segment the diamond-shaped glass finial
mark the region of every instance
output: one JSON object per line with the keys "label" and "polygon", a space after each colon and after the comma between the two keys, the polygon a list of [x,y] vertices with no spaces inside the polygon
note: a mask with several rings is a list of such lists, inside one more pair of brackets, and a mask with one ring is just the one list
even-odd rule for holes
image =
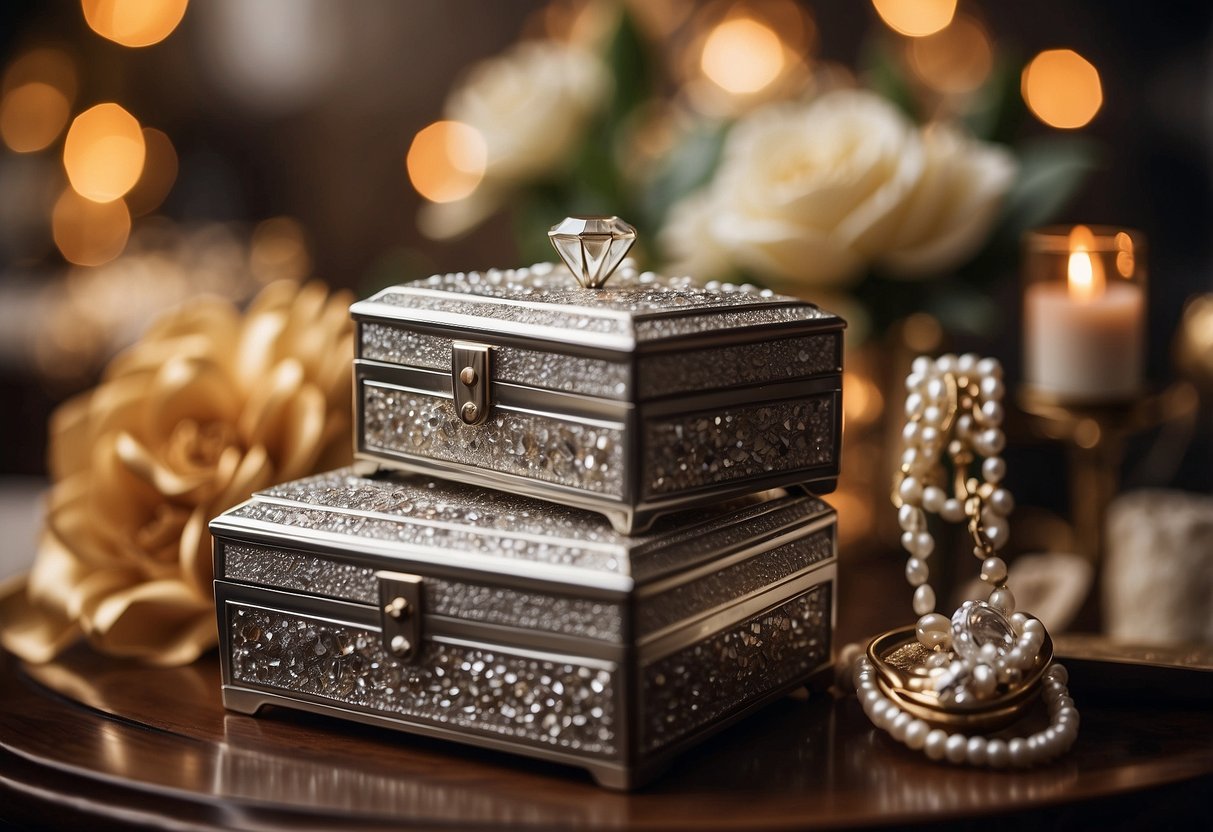
{"label": "diamond-shaped glass finial", "polygon": [[579,217],[569,217],[551,228],[548,235],[553,246],[579,283],[586,288],[602,288],[611,274],[621,262],[636,240],[636,229],[615,216],[584,216]]}

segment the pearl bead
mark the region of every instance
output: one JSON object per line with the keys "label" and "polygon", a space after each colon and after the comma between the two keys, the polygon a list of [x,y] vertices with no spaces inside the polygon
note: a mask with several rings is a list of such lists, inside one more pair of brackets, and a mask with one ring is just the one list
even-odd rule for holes
{"label": "pearl bead", "polygon": [[899,523],[902,529],[907,532],[915,532],[923,530],[926,524],[926,519],[925,515],[921,509],[915,506],[904,504],[898,509],[898,517]]}
{"label": "pearl bead", "polygon": [[1010,763],[1010,757],[1006,742],[1000,739],[992,739],[987,741],[987,747],[986,752],[989,765],[994,768],[1004,768]]}
{"label": "pearl bead", "polygon": [[985,522],[983,531],[986,538],[994,549],[999,550],[1005,547],[1009,540],[1009,526],[1004,518],[994,518],[992,522]]}
{"label": "pearl bead", "polygon": [[922,452],[917,448],[913,447],[908,447],[902,453],[901,462],[904,470],[909,470],[917,467],[919,461],[922,456]]}
{"label": "pearl bead", "polygon": [[933,648],[940,645],[945,645],[951,641],[950,620],[938,613],[928,613],[920,617],[916,625],[916,636],[920,644],[929,648]]}
{"label": "pearl bead", "polygon": [[979,387],[983,397],[988,400],[997,400],[1002,399],[1004,391],[1004,386],[1001,380],[995,376],[987,376],[981,380]]}
{"label": "pearl bead", "polygon": [[943,400],[947,393],[947,386],[943,378],[937,377],[933,377],[927,381],[925,389],[925,396],[928,400],[937,401]]}
{"label": "pearl bead", "polygon": [[991,427],[998,427],[1003,422],[1004,416],[1004,410],[1002,404],[997,401],[987,401],[982,405],[980,410],[982,422]]}
{"label": "pearl bead", "polygon": [[1015,600],[1013,595],[1009,589],[1004,587],[993,590],[988,598],[988,603],[997,609],[1001,610],[1004,614],[1009,615],[1014,612],[1015,606]]}
{"label": "pearl bead", "polygon": [[966,758],[970,765],[981,766],[987,762],[987,743],[984,737],[979,736],[969,737],[966,747]]}
{"label": "pearl bead", "polygon": [[885,712],[892,704],[882,696],[873,702],[867,712],[870,718],[873,722],[878,724]]}
{"label": "pearl bead", "polygon": [[1024,612],[1013,612],[1008,617],[1011,626],[1015,628],[1015,632],[1016,636],[1023,636],[1024,632],[1024,626],[1027,622],[1027,614]]}
{"label": "pearl bead", "polygon": [[982,470],[983,478],[988,482],[992,484],[996,484],[1002,481],[1005,476],[1006,468],[1005,460],[997,456],[989,456],[982,462]]}
{"label": "pearl bead", "polygon": [[930,731],[928,724],[922,720],[918,719],[913,719],[907,727],[906,731],[905,742],[908,747],[914,750],[922,749],[925,744],[926,739]]}
{"label": "pearl bead", "polygon": [[957,418],[955,423],[957,432],[963,436],[971,434],[973,430],[974,424],[972,417],[966,413]]}
{"label": "pearl bead", "polygon": [[993,493],[990,498],[989,504],[996,513],[1004,517],[1010,515],[1014,509],[1014,500],[1009,491],[1004,488],[998,488]]}
{"label": "pearl bead", "polygon": [[1068,684],[1069,679],[1067,669],[1062,665],[1053,663],[1046,675],[1051,679],[1062,685]]}
{"label": "pearl bead", "polygon": [[893,737],[899,741],[904,742],[905,740],[908,727],[912,721],[912,717],[908,714],[900,711],[889,725],[889,732]]}
{"label": "pearl bead", "polygon": [[978,363],[978,357],[972,353],[965,353],[957,359],[956,369],[959,374],[966,375],[972,374],[975,370]]}
{"label": "pearl bead", "polygon": [[939,513],[947,499],[944,491],[940,488],[936,486],[928,486],[923,491],[923,507],[928,511],[935,513]]}
{"label": "pearl bead", "polygon": [[955,372],[957,364],[957,355],[950,353],[941,356],[935,361],[938,372],[943,374]]}
{"label": "pearl bead", "polygon": [[964,519],[965,515],[964,508],[960,501],[954,498],[948,498],[940,512],[940,516],[946,521],[952,523],[959,523]]}
{"label": "pearl bead", "polygon": [[[1027,620],[1023,623],[1022,631],[1025,635],[1031,633],[1041,636],[1042,640],[1046,632],[1044,624],[1038,619],[1025,616]],[[1064,674],[1064,669],[1060,666],[1054,666],[1060,668]]]}
{"label": "pearl bead", "polygon": [[1017,646],[1011,649],[1007,654],[1006,659],[1009,666],[1024,669],[1026,663],[1031,663],[1031,657],[1028,657],[1025,652],[1021,647]]}
{"label": "pearl bead", "polygon": [[903,479],[899,488],[899,495],[904,503],[916,506],[920,504],[922,499],[922,486],[916,478],[907,476]]}
{"label": "pearl bead", "polygon": [[913,598],[913,608],[916,614],[920,616],[925,615],[933,611],[935,607],[936,601],[934,590],[929,584],[922,584],[915,591]]}
{"label": "pearl bead", "polygon": [[933,537],[927,532],[923,531],[914,533],[914,539],[912,545],[908,550],[914,556],[921,559],[929,557],[933,553],[935,544]]}
{"label": "pearl bead", "polygon": [[997,679],[993,668],[986,664],[979,664],[972,671],[970,686],[974,695],[980,698],[986,698],[995,692],[997,685]]}
{"label": "pearl bead", "polygon": [[905,414],[908,418],[913,419],[919,418],[922,414],[924,406],[924,400],[922,395],[916,392],[908,393],[905,403]]}
{"label": "pearl bead", "polygon": [[907,392],[917,392],[926,379],[925,375],[915,372],[913,372],[907,375],[905,385]]}
{"label": "pearl bead", "polygon": [[994,584],[1001,583],[1007,576],[1007,567],[1005,561],[999,557],[994,556],[983,559],[980,576],[981,580]]}
{"label": "pearl bead", "polygon": [[921,434],[924,445],[930,445],[935,443],[939,439],[938,426],[942,424],[944,419],[944,413],[939,407],[932,405],[926,407],[923,412],[922,417],[924,423],[924,427]]}
{"label": "pearl bead", "polygon": [[933,760],[941,760],[944,756],[946,752],[946,744],[948,736],[942,729],[933,729],[927,734],[924,746],[924,750],[927,756]]}
{"label": "pearl bead", "polygon": [[998,647],[992,642],[987,642],[980,647],[979,654],[979,658],[987,664],[993,664],[998,658]]}
{"label": "pearl bead", "polygon": [[906,579],[911,586],[916,587],[926,582],[929,575],[929,569],[926,563],[922,560],[916,557],[912,557],[907,562],[905,570]]}
{"label": "pearl bead", "polygon": [[908,445],[918,442],[921,427],[921,423],[917,421],[908,421],[904,427],[902,433],[903,441]]}
{"label": "pearl bead", "polygon": [[981,376],[986,377],[1001,378],[1002,374],[1002,368],[1000,363],[997,359],[988,357],[978,360],[976,367],[976,373]]}
{"label": "pearl bead", "polygon": [[975,439],[974,444],[979,453],[986,457],[990,457],[995,456],[1001,453],[1005,447],[1005,436],[1000,429],[992,427],[982,431]]}
{"label": "pearl bead", "polygon": [[951,762],[958,764],[964,762],[967,752],[967,739],[963,734],[955,733],[947,737],[945,744],[945,756]]}
{"label": "pearl bead", "polygon": [[1031,764],[1032,760],[1029,754],[1026,741],[1022,738],[1017,737],[1008,741],[1008,752],[1011,765],[1017,767],[1026,767]]}
{"label": "pearl bead", "polygon": [[912,362],[911,367],[914,374],[921,376],[925,376],[930,373],[932,367],[932,363],[931,359],[925,356],[918,356]]}

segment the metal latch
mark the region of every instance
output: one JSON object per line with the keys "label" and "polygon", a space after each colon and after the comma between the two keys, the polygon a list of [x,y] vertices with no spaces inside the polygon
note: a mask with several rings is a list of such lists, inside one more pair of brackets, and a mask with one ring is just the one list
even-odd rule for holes
{"label": "metal latch", "polygon": [[455,341],[452,348],[452,374],[455,409],[464,423],[474,425],[482,423],[487,417],[490,405],[489,390],[491,366],[490,361],[491,347],[474,343]]}
{"label": "metal latch", "polygon": [[376,574],[379,584],[379,600],[381,612],[381,629],[383,643],[388,652],[403,661],[411,661],[417,657],[420,651],[422,632],[422,576],[380,570]]}

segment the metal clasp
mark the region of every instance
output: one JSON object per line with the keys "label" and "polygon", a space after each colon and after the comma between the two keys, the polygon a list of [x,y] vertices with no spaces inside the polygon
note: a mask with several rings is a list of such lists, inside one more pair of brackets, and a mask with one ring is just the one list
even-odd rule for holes
{"label": "metal clasp", "polygon": [[455,409],[464,424],[475,425],[482,423],[487,417],[490,405],[489,391],[491,366],[491,347],[474,343],[455,341],[452,348],[452,377]]}
{"label": "metal clasp", "polygon": [[419,655],[422,635],[422,607],[423,597],[421,576],[387,571],[380,571],[375,574],[379,582],[379,600],[381,615],[381,630],[384,647],[392,655],[403,662],[411,662]]}

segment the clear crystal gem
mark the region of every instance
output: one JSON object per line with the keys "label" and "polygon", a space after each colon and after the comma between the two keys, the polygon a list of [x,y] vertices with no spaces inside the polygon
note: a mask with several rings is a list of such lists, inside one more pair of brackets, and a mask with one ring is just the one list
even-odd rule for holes
{"label": "clear crystal gem", "polygon": [[951,619],[953,648],[960,656],[976,661],[984,644],[993,643],[999,655],[1003,655],[1011,649],[1015,640],[1015,633],[1009,618],[999,610],[985,602],[979,601],[966,601],[954,614]]}
{"label": "clear crystal gem", "polygon": [[549,238],[558,254],[581,285],[586,288],[601,288],[635,242],[636,232],[634,227],[614,216],[567,217],[549,230]]}

